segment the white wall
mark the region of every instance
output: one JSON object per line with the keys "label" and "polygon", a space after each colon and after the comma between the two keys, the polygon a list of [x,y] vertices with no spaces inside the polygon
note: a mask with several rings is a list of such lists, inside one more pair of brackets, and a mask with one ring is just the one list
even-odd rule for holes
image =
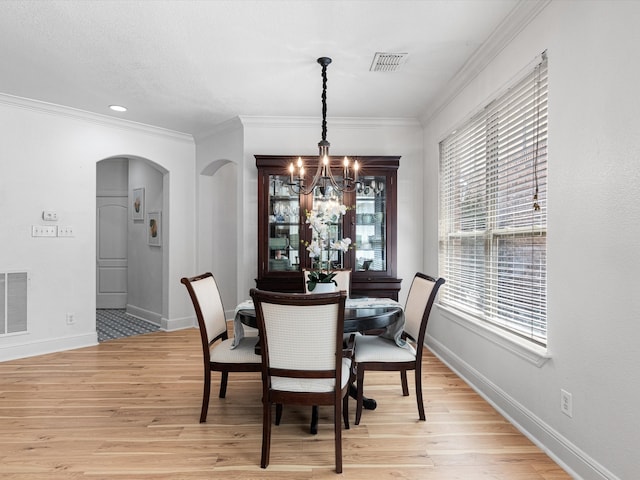
{"label": "white wall", "polygon": [[163,212],[163,173],[148,161],[136,158],[129,159],[128,188],[130,200],[134,189],[144,188],[144,219],[140,221],[133,221],[133,213],[130,208],[127,222],[128,246],[128,259],[127,278],[128,290],[126,312],[162,327],[163,309],[163,257],[167,252],[163,241],[159,246],[150,246],[148,240],[148,233],[149,229],[148,214],[152,212],[160,212],[161,221],[160,234],[162,238],[164,231],[164,225],[163,218],[168,217],[167,212]]}
{"label": "white wall", "polygon": [[[165,238],[172,254],[163,259],[164,280],[162,313],[164,326],[171,328],[192,315],[190,305],[178,280],[181,272],[192,271],[195,257],[193,236],[195,201],[193,189],[195,148],[191,137],[162,130],[8,96],[0,95],[0,222],[0,270],[27,270],[31,276],[28,294],[28,334],[0,337],[0,360],[4,360],[93,344],[96,340],[95,325],[95,231],[96,163],[105,158],[119,156],[135,156],[152,160],[166,170],[164,190]],[[58,224],[74,226],[74,238],[31,238],[31,225],[43,224],[42,210],[55,210],[59,217]],[[67,326],[65,317],[68,312],[75,314],[76,324]]]}
{"label": "white wall", "polygon": [[[548,353],[551,358],[539,367],[508,350],[510,345],[496,340],[464,323],[436,311],[429,327],[429,345],[498,407],[520,425],[578,477],[589,479],[636,479],[640,468],[637,446],[640,441],[640,369],[639,329],[640,307],[640,278],[635,270],[640,264],[640,167],[637,159],[640,148],[640,97],[638,93],[640,29],[640,1],[553,1],[460,93],[430,121],[425,130],[425,190],[438,190],[438,141],[519,73],[536,55],[547,49],[549,61]],[[560,388],[573,395],[573,418],[560,413]],[[437,237],[426,235],[427,263],[437,261]],[[425,226],[437,226],[438,214],[436,203],[427,203],[425,213]]]}
{"label": "white wall", "polygon": [[96,171],[97,195],[100,196],[128,196],[128,184],[129,160],[125,158],[111,158],[97,163]]}
{"label": "white wall", "polygon": [[197,268],[191,275],[211,271],[216,278],[228,319],[232,317],[240,297],[245,298],[238,291],[238,266],[242,261],[243,253],[240,249],[238,239],[241,238],[243,222],[239,212],[239,205],[242,201],[243,192],[240,186],[240,167],[243,156],[243,131],[241,123],[235,118],[218,127],[208,137],[197,139],[197,196],[198,200],[197,223]]}

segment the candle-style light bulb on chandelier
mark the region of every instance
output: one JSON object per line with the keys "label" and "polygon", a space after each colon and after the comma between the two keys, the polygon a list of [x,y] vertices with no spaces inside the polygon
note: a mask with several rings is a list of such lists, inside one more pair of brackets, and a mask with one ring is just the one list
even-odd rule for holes
{"label": "candle-style light bulb on chandelier", "polygon": [[290,180],[288,184],[292,192],[297,195],[302,194],[311,194],[317,186],[321,187],[322,195],[326,195],[329,185],[341,192],[350,192],[355,190],[358,185],[358,172],[359,166],[357,160],[352,165],[348,157],[344,156],[342,167],[342,182],[338,181],[331,171],[331,160],[329,154],[330,143],[326,140],[327,132],[326,112],[327,108],[326,101],[327,79],[326,71],[328,65],[332,62],[331,58],[325,57],[317,58],[317,61],[322,67],[322,78],[323,82],[322,87],[322,139],[318,144],[319,149],[318,164],[317,169],[309,185],[305,185],[305,168],[301,157],[298,158],[296,166],[292,161],[289,167],[289,172]]}

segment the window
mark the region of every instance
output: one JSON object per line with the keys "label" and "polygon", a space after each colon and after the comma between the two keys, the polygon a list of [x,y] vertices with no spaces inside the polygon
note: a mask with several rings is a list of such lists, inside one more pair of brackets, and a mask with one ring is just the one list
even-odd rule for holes
{"label": "window", "polygon": [[443,306],[497,326],[542,345],[546,345],[547,329],[546,283],[547,193],[547,58],[543,53],[541,62],[531,71],[440,143],[440,214],[439,241],[441,274],[447,281],[440,294],[440,302]]}

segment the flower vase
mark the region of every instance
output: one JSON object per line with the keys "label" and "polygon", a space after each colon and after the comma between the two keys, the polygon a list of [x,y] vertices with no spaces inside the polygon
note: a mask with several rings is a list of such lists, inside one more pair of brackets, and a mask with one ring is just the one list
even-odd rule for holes
{"label": "flower vase", "polygon": [[314,290],[309,293],[313,294],[326,293],[331,293],[336,292],[336,290],[337,286],[332,282],[328,283],[316,283]]}

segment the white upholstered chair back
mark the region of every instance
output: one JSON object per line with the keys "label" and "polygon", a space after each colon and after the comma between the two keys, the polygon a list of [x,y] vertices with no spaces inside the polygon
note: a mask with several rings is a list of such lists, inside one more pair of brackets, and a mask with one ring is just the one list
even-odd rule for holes
{"label": "white upholstered chair back", "polygon": [[404,331],[410,335],[415,340],[419,339],[420,328],[431,294],[436,282],[421,276],[415,276],[412,282],[408,295],[404,311],[405,319]]}
{"label": "white upholstered chair back", "polygon": [[[343,368],[343,363],[349,360],[342,358],[342,340],[344,321],[344,303],[347,296],[336,293],[309,295],[299,294],[278,294],[271,292],[252,293],[256,309],[261,338],[263,366],[263,382],[266,375],[270,377],[270,388],[277,390],[297,392],[332,392],[336,387],[336,375],[340,380],[340,387],[346,384],[349,374],[349,367]],[[288,370],[287,375],[283,374],[280,370]]]}
{"label": "white upholstered chair back", "polygon": [[216,282],[214,276],[208,276],[191,283],[199,304],[204,324],[209,342],[227,329],[225,314],[219,290]]}
{"label": "white upholstered chair back", "polygon": [[338,304],[310,306],[288,305],[280,305],[264,303],[263,309],[270,367],[277,368],[300,370],[328,370],[335,369],[336,360],[335,351],[338,310]]}

